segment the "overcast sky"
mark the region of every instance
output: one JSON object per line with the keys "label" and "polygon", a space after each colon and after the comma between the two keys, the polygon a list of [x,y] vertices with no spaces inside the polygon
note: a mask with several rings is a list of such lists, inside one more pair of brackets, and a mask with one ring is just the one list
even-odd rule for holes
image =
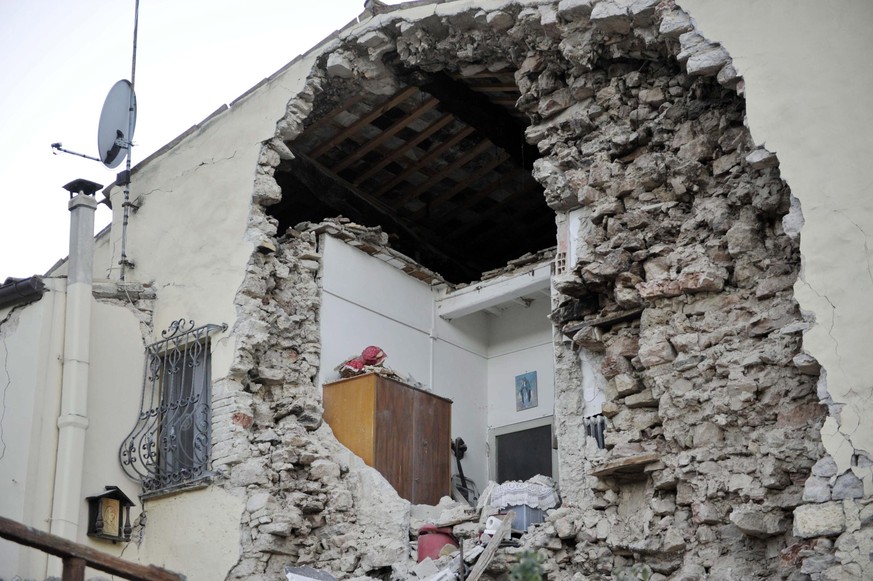
{"label": "overcast sky", "polygon": [[[105,185],[113,182],[120,167],[109,171],[101,163],[66,154],[53,155],[50,144],[60,141],[66,149],[97,156],[97,127],[105,96],[116,81],[130,78],[135,0],[0,0],[0,280],[42,274],[67,253],[69,229],[68,195],[61,186],[79,177]],[[134,165],[221,106],[231,101],[361,13],[364,0],[140,0],[136,80],[138,111],[132,160]],[[110,211],[100,204],[97,214],[97,232],[110,222]]]}

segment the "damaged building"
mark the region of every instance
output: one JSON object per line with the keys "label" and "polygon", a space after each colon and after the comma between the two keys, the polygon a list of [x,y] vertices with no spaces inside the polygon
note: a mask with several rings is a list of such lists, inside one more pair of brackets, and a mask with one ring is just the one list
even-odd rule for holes
{"label": "damaged building", "polygon": [[[481,485],[539,473],[555,480],[562,504],[491,561],[485,575],[504,579],[523,551],[536,551],[550,579],[609,579],[622,572],[647,570],[653,579],[860,579],[873,577],[873,430],[870,425],[869,297],[873,290],[866,230],[873,227],[866,137],[873,115],[860,106],[873,88],[868,66],[870,6],[687,0],[419,0],[393,6],[372,3],[351,23],[133,168],[128,207],[120,183],[101,190],[114,222],[94,239],[81,235],[69,258],[44,276],[0,285],[0,338],[6,354],[0,508],[3,516],[132,560],[178,570],[194,580],[284,579],[285,566],[311,566],[341,578],[415,578],[418,527],[462,506],[447,501],[452,470]],[[328,397],[344,361],[372,344],[385,352],[393,380],[417,388],[352,411],[370,429],[371,458],[331,418],[350,396]],[[115,544],[89,534],[87,501],[111,485],[134,501]],[[0,576],[41,579],[61,572],[55,558],[2,540]],[[97,201],[84,184],[70,184],[74,217],[91,214]],[[448,444],[460,437],[467,444],[463,460],[452,459]],[[122,278],[117,267],[123,246],[130,261]],[[385,453],[392,468],[371,468]]]}

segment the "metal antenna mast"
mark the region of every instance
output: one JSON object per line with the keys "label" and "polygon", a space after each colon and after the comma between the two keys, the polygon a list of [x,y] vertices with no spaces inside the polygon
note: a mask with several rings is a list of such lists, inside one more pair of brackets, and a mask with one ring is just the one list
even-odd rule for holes
{"label": "metal antenna mast", "polygon": [[127,266],[134,266],[127,258],[126,250],[127,230],[130,207],[130,178],[132,147],[133,147],[132,138],[135,120],[135,95],[134,91],[135,85],[138,22],[139,0],[135,0],[135,11],[131,74],[128,124],[128,150],[126,159],[125,185],[123,194],[124,200],[122,205],[123,213],[120,267],[120,280],[124,281]]}

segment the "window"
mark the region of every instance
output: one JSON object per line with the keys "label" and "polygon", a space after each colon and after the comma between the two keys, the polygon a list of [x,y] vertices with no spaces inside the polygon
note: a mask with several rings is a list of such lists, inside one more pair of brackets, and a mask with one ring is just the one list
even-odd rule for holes
{"label": "window", "polygon": [[538,474],[548,476],[558,480],[557,467],[557,456],[553,433],[553,416],[545,417],[490,429],[489,439],[490,470],[491,478],[500,483],[513,480],[526,480]]}
{"label": "window", "polygon": [[211,421],[210,334],[227,326],[209,325],[195,327],[194,322],[181,319],[162,332],[163,339],[147,346],[140,413],[136,425],[122,444],[119,455],[122,466],[127,474],[142,483],[144,495],[167,492],[199,483],[209,477],[208,463],[211,438]]}

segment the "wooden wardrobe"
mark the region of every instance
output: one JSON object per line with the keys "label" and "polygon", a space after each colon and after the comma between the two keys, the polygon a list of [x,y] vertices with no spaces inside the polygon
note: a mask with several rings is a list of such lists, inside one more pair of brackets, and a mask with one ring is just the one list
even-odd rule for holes
{"label": "wooden wardrobe", "polygon": [[384,476],[402,497],[416,504],[437,504],[442,496],[450,495],[451,443],[451,400],[430,393],[373,373],[369,373],[323,385],[324,416],[338,440]]}

